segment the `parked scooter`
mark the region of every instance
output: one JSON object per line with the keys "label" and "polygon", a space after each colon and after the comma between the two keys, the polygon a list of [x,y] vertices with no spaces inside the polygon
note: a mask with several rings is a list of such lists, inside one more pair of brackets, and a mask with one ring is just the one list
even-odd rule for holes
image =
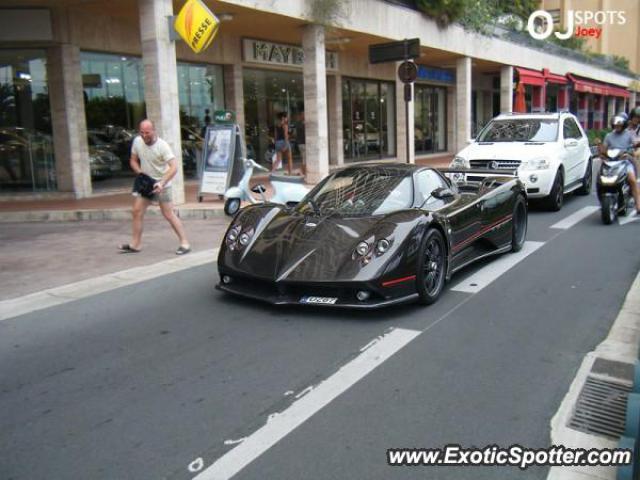
{"label": "parked scooter", "polygon": [[[244,164],[244,173],[237,186],[230,187],[224,194],[225,202],[224,211],[227,215],[231,216],[235,215],[240,208],[242,201],[248,201],[253,204],[264,202],[276,203],[288,206],[292,206],[298,203],[310,191],[304,186],[303,177],[269,175],[269,179],[274,191],[273,195],[268,201],[265,195],[266,189],[261,183],[250,189],[250,180],[253,174],[254,168],[264,171],[269,171],[268,169],[260,165],[253,160],[248,158],[243,160]],[[252,192],[260,195],[260,199],[255,198]]]}
{"label": "parked scooter", "polygon": [[601,216],[604,224],[611,224],[617,219],[618,215],[624,216],[630,208],[634,208],[634,202],[628,180],[628,172],[627,174],[628,161],[632,161],[632,157],[628,152],[618,149],[609,149],[605,155],[602,155],[602,162],[597,180],[597,192],[601,205]]}

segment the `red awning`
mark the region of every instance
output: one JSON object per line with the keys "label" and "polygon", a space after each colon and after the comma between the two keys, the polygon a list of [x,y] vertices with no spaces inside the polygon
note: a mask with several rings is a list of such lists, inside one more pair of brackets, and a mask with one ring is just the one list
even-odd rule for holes
{"label": "red awning", "polygon": [[622,97],[627,98],[630,96],[629,92],[624,88],[612,85],[575,77],[571,74],[568,74],[569,79],[573,82],[575,91],[580,92],[602,95]]}
{"label": "red awning", "polygon": [[550,72],[547,68],[543,69],[543,76],[547,82],[557,84],[561,84],[563,85],[568,84],[568,80],[564,75],[560,75],[551,73]]}
{"label": "red awning", "polygon": [[540,72],[518,67],[514,67],[518,75],[519,81],[524,84],[532,85],[537,86],[545,86],[545,81],[544,77]]}

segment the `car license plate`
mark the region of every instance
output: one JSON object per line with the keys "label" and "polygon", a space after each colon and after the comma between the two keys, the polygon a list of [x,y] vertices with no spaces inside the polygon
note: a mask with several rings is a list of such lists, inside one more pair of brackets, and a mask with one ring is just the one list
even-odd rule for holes
{"label": "car license plate", "polygon": [[327,297],[309,296],[305,296],[300,299],[300,303],[315,304],[335,304],[339,298],[335,297]]}

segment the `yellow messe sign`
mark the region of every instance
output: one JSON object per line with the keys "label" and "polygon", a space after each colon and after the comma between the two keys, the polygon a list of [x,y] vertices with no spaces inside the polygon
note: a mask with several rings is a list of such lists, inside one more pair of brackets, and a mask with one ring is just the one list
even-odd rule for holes
{"label": "yellow messe sign", "polygon": [[196,54],[206,49],[210,45],[218,30],[220,23],[218,19],[201,0],[187,0],[176,18],[174,28]]}

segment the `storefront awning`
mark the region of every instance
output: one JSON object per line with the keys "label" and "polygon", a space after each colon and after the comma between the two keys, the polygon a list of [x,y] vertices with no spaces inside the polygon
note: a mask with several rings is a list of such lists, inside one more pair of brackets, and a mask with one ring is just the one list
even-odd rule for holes
{"label": "storefront awning", "polygon": [[540,72],[519,67],[514,67],[518,75],[519,82],[524,84],[536,86],[545,86],[545,81],[544,77]]}
{"label": "storefront awning", "polygon": [[573,82],[575,91],[579,92],[595,94],[628,98],[630,95],[628,91],[621,87],[593,81],[576,77],[571,74],[568,74],[569,79]]}
{"label": "storefront awning", "polygon": [[543,76],[548,83],[559,84],[564,85],[568,84],[568,80],[564,75],[560,75],[552,73],[547,69],[545,68],[542,73],[543,73]]}

